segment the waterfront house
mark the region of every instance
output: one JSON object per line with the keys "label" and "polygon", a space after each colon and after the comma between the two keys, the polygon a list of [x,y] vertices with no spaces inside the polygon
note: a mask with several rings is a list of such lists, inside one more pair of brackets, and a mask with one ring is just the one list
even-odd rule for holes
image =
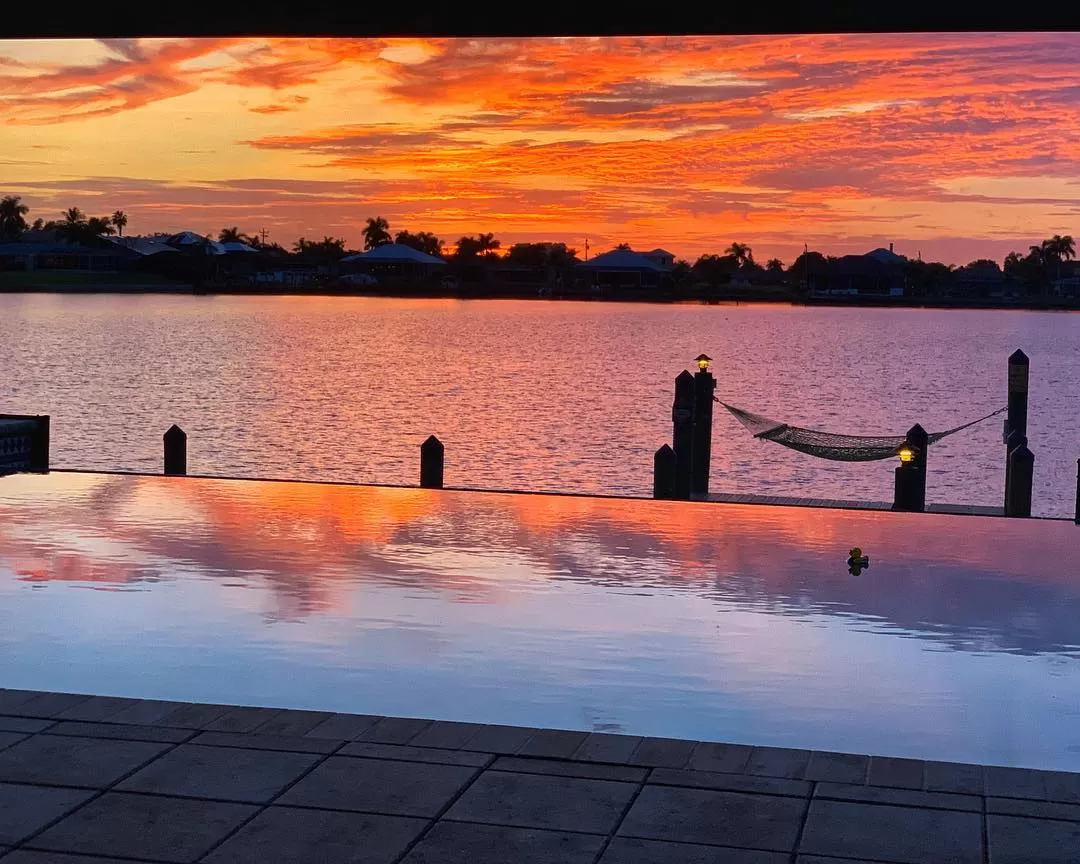
{"label": "waterfront house", "polygon": [[953,271],[951,279],[952,285],[949,294],[959,297],[979,298],[1004,297],[1005,275],[999,267],[988,264],[976,264],[961,267]]}
{"label": "waterfront house", "polygon": [[664,276],[668,275],[669,269],[653,260],[649,254],[622,249],[617,249],[596,256],[588,261],[579,262],[575,267],[576,272],[583,274],[595,292],[602,293],[607,289],[645,288],[659,286]]}
{"label": "waterfront house", "polygon": [[382,284],[418,283],[427,281],[444,268],[447,262],[441,258],[429,255],[404,244],[391,243],[378,246],[365,252],[344,257],[340,262],[342,273],[366,273],[375,277]]}
{"label": "waterfront house", "polygon": [[675,258],[674,254],[660,248],[658,248],[642,254],[649,260],[663,268],[669,270],[674,267]]}
{"label": "waterfront house", "polygon": [[908,259],[893,252],[890,245],[890,249],[879,248],[863,255],[848,255],[829,260],[817,266],[810,282],[811,296],[816,298],[845,296],[882,298],[889,297],[899,297],[904,295],[904,267]]}
{"label": "waterfront house", "polygon": [[0,270],[28,271],[43,270],[117,271],[129,268],[133,258],[131,254],[110,244],[91,245],[64,241],[55,230],[42,231],[26,231],[17,242],[0,243]]}

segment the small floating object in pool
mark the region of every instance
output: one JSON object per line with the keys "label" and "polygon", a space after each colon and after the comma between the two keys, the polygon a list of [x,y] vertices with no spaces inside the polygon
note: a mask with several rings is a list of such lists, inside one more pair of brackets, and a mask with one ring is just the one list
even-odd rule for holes
{"label": "small floating object in pool", "polygon": [[857,547],[850,550],[848,561],[849,571],[853,575],[860,575],[862,569],[870,567],[869,557],[863,554],[861,548]]}

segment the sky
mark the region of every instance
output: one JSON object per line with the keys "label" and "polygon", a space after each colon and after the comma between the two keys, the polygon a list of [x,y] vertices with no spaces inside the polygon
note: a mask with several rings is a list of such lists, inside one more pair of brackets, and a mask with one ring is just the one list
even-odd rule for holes
{"label": "sky", "polygon": [[738,241],[751,245],[759,262],[775,256],[790,264],[806,245],[829,254],[859,253],[894,242],[897,253],[958,264],[1023,249],[1053,234],[1080,234],[1080,34],[970,34],[495,39],[284,39],[274,38],[0,41],[0,194],[21,195],[34,217],[55,218],[70,205],[97,216],[125,210],[130,234],[187,230],[210,234],[233,225],[290,247],[297,237],[341,236],[358,249],[365,218],[381,214],[394,230],[433,231],[451,244],[463,234],[492,231],[503,243],[553,241],[595,253],[625,242],[640,250],[662,247],[690,260]]}

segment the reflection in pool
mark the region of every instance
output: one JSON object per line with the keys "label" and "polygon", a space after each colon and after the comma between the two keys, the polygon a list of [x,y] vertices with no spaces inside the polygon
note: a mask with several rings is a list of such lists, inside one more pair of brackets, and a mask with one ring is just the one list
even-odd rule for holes
{"label": "reflection in pool", "polygon": [[[62,473],[0,478],[0,686],[495,722],[1080,770],[1080,529],[1066,522],[330,485]],[[854,545],[870,555],[870,568],[853,577],[845,560]]]}

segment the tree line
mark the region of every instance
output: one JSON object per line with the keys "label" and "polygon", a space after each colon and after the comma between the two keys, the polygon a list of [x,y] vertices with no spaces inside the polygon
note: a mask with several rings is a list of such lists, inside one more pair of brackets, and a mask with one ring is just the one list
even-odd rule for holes
{"label": "tree line", "polygon": [[[432,232],[400,230],[393,233],[387,219],[377,216],[367,218],[361,233],[365,252],[390,243],[405,245],[432,256],[448,258],[456,263],[473,264],[500,260],[514,265],[534,267],[568,267],[579,262],[578,250],[559,242],[515,243],[507,248],[505,256],[499,255],[502,244],[491,232],[460,236],[451,255],[444,254],[444,241]],[[739,277],[767,276],[804,278],[827,271],[840,258],[808,250],[796,258],[789,268],[778,258],[770,258],[763,267],[755,261],[750,245],[734,241],[720,254],[702,254],[693,263],[677,259],[670,275],[676,283],[689,280],[720,284]],[[58,220],[26,222],[29,209],[17,195],[0,198],[0,241],[18,240],[27,230],[55,230],[64,241],[93,244],[114,233],[122,237],[129,218],[121,209],[108,216],[91,217],[75,206],[64,211]],[[1076,245],[1071,235],[1055,235],[1021,253],[1013,251],[1006,256],[1001,266],[991,259],[977,259],[964,266],[968,271],[993,271],[1035,292],[1053,278],[1060,278],[1062,264],[1076,258]],[[915,292],[926,292],[947,283],[960,267],[929,261],[908,260],[903,266],[906,281]],[[292,244],[291,252],[306,263],[329,264],[351,253],[344,239],[325,236],[320,241],[300,237]],[[263,251],[289,254],[282,246],[233,227],[222,228],[217,236],[220,243],[241,242]],[[629,244],[619,243],[613,250],[631,250]]]}

